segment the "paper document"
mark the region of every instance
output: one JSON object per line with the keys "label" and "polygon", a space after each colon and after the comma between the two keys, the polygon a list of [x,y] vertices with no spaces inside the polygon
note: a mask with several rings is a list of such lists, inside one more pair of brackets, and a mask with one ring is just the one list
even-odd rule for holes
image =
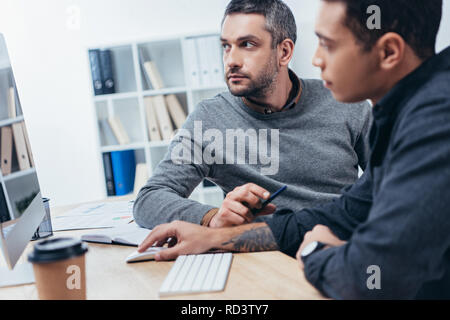
{"label": "paper document", "polygon": [[53,231],[57,231],[83,229],[110,228],[128,224],[133,218],[132,210],[134,201],[117,201],[115,202],[105,202],[82,205],[60,216],[52,217],[52,221]]}

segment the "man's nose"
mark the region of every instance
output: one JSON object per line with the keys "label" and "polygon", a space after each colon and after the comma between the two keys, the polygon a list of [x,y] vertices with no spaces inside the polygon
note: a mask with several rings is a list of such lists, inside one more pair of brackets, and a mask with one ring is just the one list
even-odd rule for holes
{"label": "man's nose", "polygon": [[234,69],[242,67],[242,57],[239,52],[235,47],[232,47],[229,51],[224,54],[224,65],[225,65],[230,69]]}
{"label": "man's nose", "polygon": [[323,70],[325,65],[324,66],[324,62],[323,58],[321,58],[318,51],[319,51],[319,47],[315,52],[314,57],[313,55],[312,62],[313,66],[318,67]]}

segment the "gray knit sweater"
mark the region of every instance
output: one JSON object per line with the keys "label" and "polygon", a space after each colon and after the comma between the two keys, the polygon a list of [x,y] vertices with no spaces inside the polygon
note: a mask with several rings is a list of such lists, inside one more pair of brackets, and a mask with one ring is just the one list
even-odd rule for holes
{"label": "gray knit sweater", "polygon": [[[319,80],[301,80],[303,92],[296,106],[286,111],[269,114],[261,114],[247,107],[240,98],[226,92],[201,102],[188,117],[183,127],[172,140],[168,152],[144,187],[140,190],[134,205],[134,218],[139,225],[149,228],[178,219],[199,224],[203,216],[214,207],[201,204],[188,198],[197,185],[205,178],[211,180],[228,193],[238,186],[251,182],[261,186],[272,193],[285,184],[289,188],[272,202],[279,208],[284,207],[300,209],[329,201],[339,195],[342,188],[354,183],[358,176],[358,165],[365,168],[369,153],[368,134],[371,122],[370,105],[364,101],[363,105],[337,103]],[[259,217],[260,221],[271,217]]]}

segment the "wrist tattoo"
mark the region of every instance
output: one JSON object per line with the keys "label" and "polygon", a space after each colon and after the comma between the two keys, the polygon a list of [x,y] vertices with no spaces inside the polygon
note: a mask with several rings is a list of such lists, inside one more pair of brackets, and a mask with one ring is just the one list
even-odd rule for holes
{"label": "wrist tattoo", "polygon": [[242,233],[223,243],[222,244],[223,246],[227,246],[231,245],[232,249],[239,252],[247,252],[266,251],[277,250],[279,249],[275,239],[268,225],[247,230]]}

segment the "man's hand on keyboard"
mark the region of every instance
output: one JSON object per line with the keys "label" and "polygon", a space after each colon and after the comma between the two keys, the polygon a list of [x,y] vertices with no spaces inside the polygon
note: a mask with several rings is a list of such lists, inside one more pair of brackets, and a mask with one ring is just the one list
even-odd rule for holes
{"label": "man's hand on keyboard", "polygon": [[203,253],[214,247],[213,241],[214,230],[209,228],[182,221],[174,221],[170,223],[160,225],[154,228],[143,242],[138,246],[138,252],[142,252],[154,245],[159,247],[162,246],[170,240],[169,244],[170,248],[155,254],[155,260],[171,260],[175,259],[180,255]]}

